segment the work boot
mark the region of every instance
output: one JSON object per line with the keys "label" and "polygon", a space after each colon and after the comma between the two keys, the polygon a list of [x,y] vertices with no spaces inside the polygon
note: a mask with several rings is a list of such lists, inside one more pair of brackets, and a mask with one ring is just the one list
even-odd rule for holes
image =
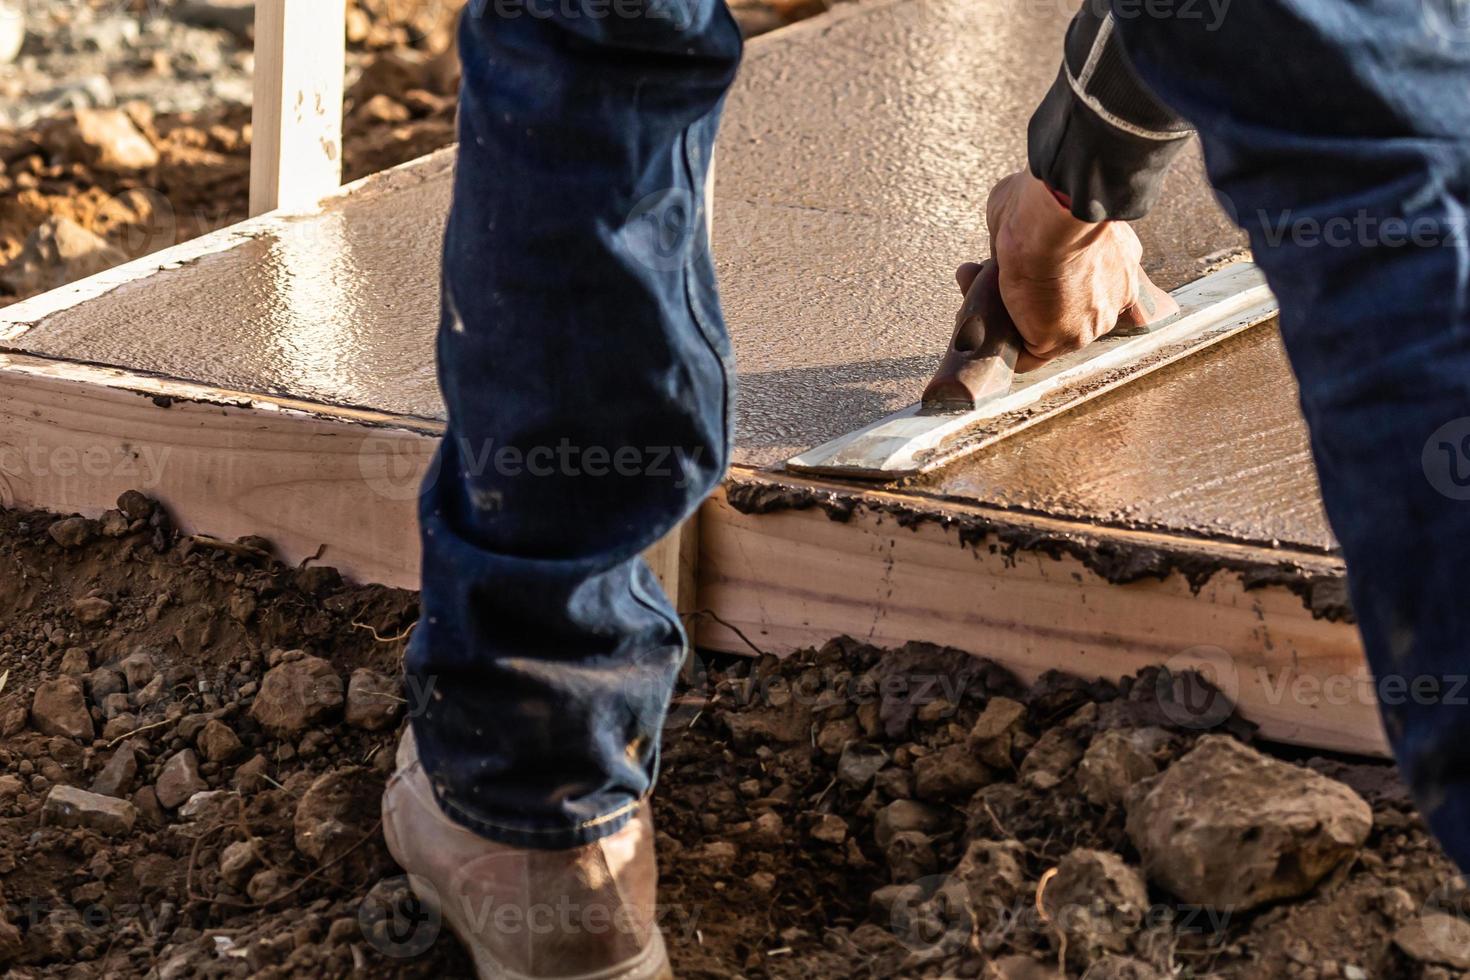
{"label": "work boot", "polygon": [[382,806],[384,835],[393,857],[408,874],[410,885],[427,909],[443,917],[471,955],[482,980],[673,980],[666,949],[655,919],[657,876],[651,814],[646,802],[626,828],[593,843],[565,850],[521,849],[493,842],[448,819],[434,797],[410,730],[399,743],[396,772],[387,785]]}

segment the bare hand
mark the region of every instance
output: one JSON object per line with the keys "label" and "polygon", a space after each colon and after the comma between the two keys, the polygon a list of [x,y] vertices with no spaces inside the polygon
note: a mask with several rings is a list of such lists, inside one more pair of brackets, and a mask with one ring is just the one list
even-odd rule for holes
{"label": "bare hand", "polygon": [[[986,210],[993,255],[999,267],[1001,296],[1027,346],[1017,363],[1018,372],[1033,370],[1052,358],[1078,350],[1121,325],[1142,326],[1177,312],[1177,303],[1148,279],[1141,267],[1142,247],[1132,228],[1123,221],[1087,222],[1075,218],[1056,201],[1044,184],[1026,171],[1002,179],[991,192]],[[968,262],[957,270],[956,278],[962,292],[967,292],[980,266]]]}

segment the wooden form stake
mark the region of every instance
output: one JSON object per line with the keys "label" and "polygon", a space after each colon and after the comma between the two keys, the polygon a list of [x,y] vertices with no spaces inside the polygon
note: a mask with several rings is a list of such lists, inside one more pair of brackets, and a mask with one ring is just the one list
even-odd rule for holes
{"label": "wooden form stake", "polygon": [[250,215],[282,208],[297,210],[309,208],[340,187],[342,170],[342,124],[345,63],[345,30],[346,0],[258,0],[256,10],[253,133],[250,182]]}

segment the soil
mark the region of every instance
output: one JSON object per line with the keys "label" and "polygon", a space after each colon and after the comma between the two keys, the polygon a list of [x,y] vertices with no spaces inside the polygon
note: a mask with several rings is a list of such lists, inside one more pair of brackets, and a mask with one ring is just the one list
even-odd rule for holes
{"label": "soil", "polygon": [[[1439,978],[1458,976],[1450,953],[1403,937],[1425,910],[1464,914],[1466,891],[1424,828],[1390,764],[1255,747],[1281,760],[1287,779],[1328,777],[1337,796],[1363,800],[1365,842],[1303,894],[1235,913],[1180,901],[1159,887],[1131,836],[1126,805],[1099,804],[1087,763],[1104,739],[1137,739],[1166,778],[1204,740],[1251,740],[1251,729],[1228,711],[1211,711],[1209,731],[1188,711],[1199,680],[1147,673],[1116,686],[1051,674],[1027,689],[1001,668],[961,652],[917,644],[887,652],[844,638],[788,659],[695,656],[668,722],[656,805],[663,922],[679,977],[973,976]],[[470,968],[453,940],[416,921],[378,829],[377,805],[406,705],[362,698],[376,683],[390,690],[418,610],[413,593],[347,583],[319,562],[289,568],[271,559],[267,541],[178,536],[163,511],[137,494],[98,522],[0,510],[0,933],[0,964],[12,976],[466,977]],[[1056,910],[1057,891],[1091,875],[1098,895],[1137,893],[1113,923],[1108,951],[1089,950]],[[95,789],[100,783],[135,804],[132,828],[70,825],[41,811],[55,786]],[[277,681],[289,673],[339,693],[302,703],[280,698]],[[953,902],[954,882],[968,883],[970,904]],[[130,749],[137,771],[123,773],[115,756]],[[84,691],[71,706],[56,691]]]}

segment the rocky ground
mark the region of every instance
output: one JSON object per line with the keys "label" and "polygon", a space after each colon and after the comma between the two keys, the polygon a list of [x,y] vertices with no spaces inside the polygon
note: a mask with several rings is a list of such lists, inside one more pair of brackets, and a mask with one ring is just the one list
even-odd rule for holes
{"label": "rocky ground", "polygon": [[[1159,977],[1444,978],[1470,975],[1470,897],[1426,832],[1389,765],[1252,747],[1250,729],[1207,695],[1197,678],[1146,674],[1118,687],[1054,675],[1027,689],[1003,670],[963,653],[918,645],[885,652],[846,639],[790,659],[699,658],[669,718],[657,812],[662,869],[661,918],[681,977]],[[151,500],[129,493],[100,521],[0,510],[0,970],[13,977],[467,976],[467,963],[451,939],[415,910],[383,845],[376,806],[403,720],[425,696],[393,681],[417,611],[413,594],[349,584],[320,563],[288,568],[271,560],[269,541],[180,537]]]}
{"label": "rocky ground", "polygon": [[[253,0],[0,0],[0,307],[241,220],[248,207]],[[402,163],[452,142],[458,71],[452,32],[464,0],[349,0],[347,26],[349,44],[344,159],[347,181]],[[825,0],[736,0],[734,9],[747,35],[758,34],[825,9]]]}

